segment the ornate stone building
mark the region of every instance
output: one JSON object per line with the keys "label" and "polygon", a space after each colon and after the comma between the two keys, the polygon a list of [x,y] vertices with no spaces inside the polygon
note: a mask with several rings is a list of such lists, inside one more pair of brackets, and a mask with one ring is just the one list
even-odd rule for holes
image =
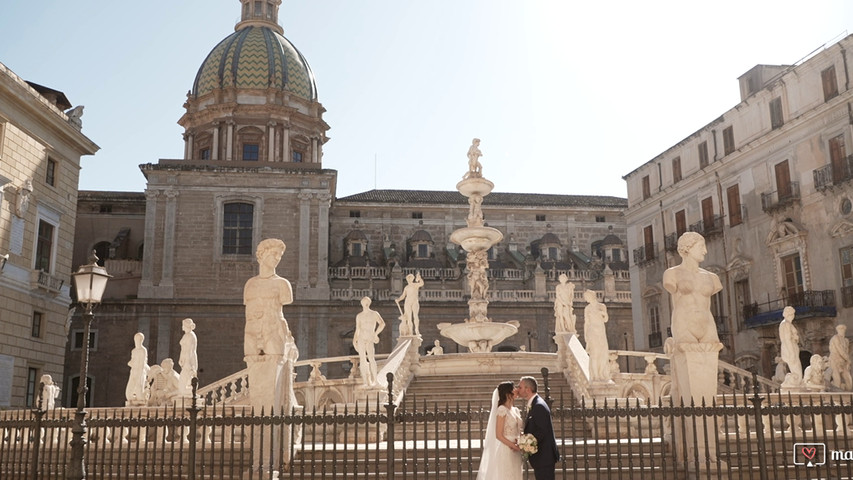
{"label": "ornate stone building", "polygon": [[[201,66],[185,103],[186,112],[179,122],[185,129],[185,158],[141,165],[148,186],[143,193],[80,192],[75,265],[92,248],[106,253],[106,269],[116,277],[108,286],[109,301],[99,308],[95,324],[100,341],[91,359],[94,405],[122,405],[133,333],[144,332],[151,363],[178,357],[182,318],[193,317],[199,342],[200,384],[205,385],[245,368],[242,356],[244,313],[242,294],[244,282],[258,272],[253,250],[260,240],[271,237],[283,239],[288,246],[277,271],[292,282],[295,300],[284,312],[303,358],[351,355],[355,315],[360,311],[359,300],[368,295],[389,325],[376,352],[389,352],[399,327],[395,298],[400,295],[407,273],[421,272],[426,284],[420,291],[420,329],[427,347],[439,338],[447,353],[465,350],[438,336],[438,322],[460,322],[467,314],[464,253],[448,239],[452,231],[467,224],[468,202],[459,192],[376,190],[336,199],[337,172],[323,167],[323,150],[328,129],[310,67],[277,23],[280,0],[242,1],[242,18],[234,32],[213,48]],[[582,313],[582,288],[596,289],[611,309],[612,348],[624,348],[632,340],[623,212],[627,200],[611,197],[497,193],[487,196],[483,206],[487,224],[502,231],[505,240],[489,252],[491,282],[489,314],[496,321],[520,320],[521,332],[496,348],[551,351],[554,326],[553,292],[559,273],[566,272],[577,285],[578,308]],[[448,186],[454,185],[465,171],[464,152],[460,152],[460,171],[448,177]],[[70,379],[80,356],[69,350],[67,373]],[[324,373],[331,377],[349,374],[343,369]]]}
{"label": "ornate stone building", "polygon": [[72,268],[72,243],[75,229],[77,188],[81,156],[94,154],[99,148],[81,132],[82,106],[70,111],[71,105],[62,92],[25,81],[0,63],[0,407],[33,407],[41,375],[47,373],[59,382],[62,377],[67,330],[70,273]]}
{"label": "ornate stone building", "polygon": [[670,324],[670,303],[660,281],[664,270],[681,262],[676,250],[677,237],[689,229],[705,236],[708,253],[703,267],[720,275],[724,290],[714,297],[712,307],[725,348],[720,357],[770,377],[778,351],[778,327],[783,307],[790,304],[798,310],[795,324],[800,331],[803,367],[813,353],[826,355],[835,322],[853,326],[853,216],[853,162],[848,145],[853,145],[853,91],[851,87],[853,37],[849,36],[795,65],[758,65],[740,77],[741,102],[699,130],[625,176],[628,188],[629,208],[627,214],[628,242],[632,249],[631,276],[637,346],[660,350]]}

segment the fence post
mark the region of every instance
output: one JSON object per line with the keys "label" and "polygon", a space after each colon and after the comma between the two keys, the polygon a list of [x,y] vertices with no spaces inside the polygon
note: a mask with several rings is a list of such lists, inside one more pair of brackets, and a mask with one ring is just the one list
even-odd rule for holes
{"label": "fence post", "polygon": [[33,446],[31,464],[31,476],[32,480],[39,480],[38,471],[38,461],[40,457],[41,435],[41,431],[42,419],[46,412],[43,408],[44,396],[44,383],[40,381],[38,401],[35,407],[32,411],[35,417],[35,430],[33,440]]}
{"label": "fence post", "polygon": [[197,404],[197,398],[198,380],[196,376],[191,379],[192,391],[192,395],[191,406],[186,409],[190,415],[189,435],[188,470],[188,480],[195,480],[196,449],[197,443],[197,418],[200,408]]}
{"label": "fence post", "polygon": [[[754,394],[750,401],[753,403],[756,429],[756,437],[758,444],[758,452],[766,452],[765,446],[764,429],[761,410],[761,404],[763,400],[759,395],[759,384],[757,380],[757,374],[752,372],[752,385]],[[761,480],[768,480],[767,465],[767,461],[764,455],[760,453],[758,456],[760,477]]]}
{"label": "fence post", "polygon": [[395,422],[394,417],[395,408],[393,392],[393,381],[394,377],[393,373],[387,372],[388,396],[388,401],[386,405],[387,421],[387,430],[386,435],[387,453],[386,464],[388,480],[394,480],[395,476],[394,468],[395,458],[395,450],[394,446],[395,440],[394,426]]}

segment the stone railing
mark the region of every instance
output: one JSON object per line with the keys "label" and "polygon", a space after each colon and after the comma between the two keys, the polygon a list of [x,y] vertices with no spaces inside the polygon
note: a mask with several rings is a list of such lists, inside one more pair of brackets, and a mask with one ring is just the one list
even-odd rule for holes
{"label": "stone railing", "polygon": [[[306,381],[294,383],[294,391],[306,410],[341,403],[351,403],[358,400],[359,386],[363,384],[359,374],[359,356],[341,356],[335,357],[301,360],[294,363],[295,370],[301,367],[311,367]],[[395,396],[402,396],[405,389],[411,381],[419,356],[418,350],[421,344],[421,338],[412,336],[405,336],[399,338],[394,350],[389,354],[379,354],[375,356],[377,363],[380,387],[387,387],[387,373],[393,373],[395,380],[393,385]],[[250,387],[248,380],[248,369],[244,369],[229,376],[199,389],[198,394],[203,398],[206,405],[227,405],[240,404],[249,397]],[[323,367],[342,362],[350,363],[350,374],[347,378],[328,379],[322,374]]]}
{"label": "stone railing", "polygon": [[52,294],[57,294],[61,291],[64,284],[64,280],[41,270],[31,270],[30,283],[32,289],[40,289],[48,292]]}
{"label": "stone railing", "polygon": [[331,267],[329,270],[329,277],[332,279],[370,279],[384,279],[389,277],[389,269],[386,267],[377,267],[373,266],[369,267],[345,267]]}
{"label": "stone railing", "polygon": [[461,274],[460,270],[453,268],[415,268],[407,267],[403,269],[403,277],[404,277],[410,274],[415,275],[420,273],[423,279],[444,279],[449,280],[458,278]]}
{"label": "stone railing", "polygon": [[[720,393],[742,393],[752,388],[752,372],[743,369],[723,361],[719,361],[718,365],[718,382]],[[756,377],[761,392],[766,393],[779,393],[781,384],[761,376]]]}
{"label": "stone railing", "polygon": [[125,276],[141,276],[142,270],[142,262],[137,260],[119,259],[106,259],[104,266],[109,273],[114,276],[118,275]]}

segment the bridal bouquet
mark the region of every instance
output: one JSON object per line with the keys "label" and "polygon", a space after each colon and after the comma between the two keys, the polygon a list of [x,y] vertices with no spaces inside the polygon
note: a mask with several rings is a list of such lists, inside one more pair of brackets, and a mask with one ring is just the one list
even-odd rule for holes
{"label": "bridal bouquet", "polygon": [[531,455],[537,453],[538,449],[538,443],[535,437],[531,434],[524,434],[519,437],[518,441],[518,445],[520,448],[524,459],[526,459]]}

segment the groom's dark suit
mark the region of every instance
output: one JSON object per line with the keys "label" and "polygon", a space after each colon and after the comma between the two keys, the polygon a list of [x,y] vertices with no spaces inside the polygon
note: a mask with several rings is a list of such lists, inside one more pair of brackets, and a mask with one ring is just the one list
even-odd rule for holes
{"label": "groom's dark suit", "polygon": [[555,476],[555,464],[560,458],[555,439],[550,409],[545,401],[539,395],[534,395],[528,412],[524,430],[524,434],[531,433],[537,440],[538,448],[537,453],[529,456],[529,464],[533,467],[536,480],[553,480]]}

